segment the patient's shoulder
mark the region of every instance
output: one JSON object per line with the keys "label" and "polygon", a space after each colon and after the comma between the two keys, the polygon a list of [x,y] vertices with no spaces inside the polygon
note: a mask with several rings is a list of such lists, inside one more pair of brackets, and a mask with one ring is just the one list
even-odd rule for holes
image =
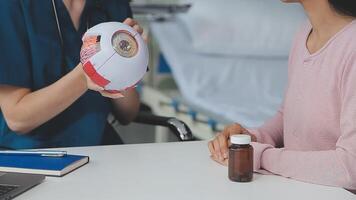
{"label": "patient's shoulder", "polygon": [[354,58],[354,56],[356,52],[356,20],[355,20],[345,27],[335,35],[331,42],[331,46],[333,49],[335,54],[336,54],[345,59],[352,57]]}
{"label": "patient's shoulder", "polygon": [[345,28],[343,31],[343,37],[340,39],[344,40],[345,44],[347,44],[348,50],[351,52],[356,52],[356,20],[354,20],[351,24],[346,27]]}
{"label": "patient's shoulder", "polygon": [[292,51],[294,51],[300,47],[305,44],[307,37],[309,34],[312,28],[312,27],[309,21],[305,21],[307,22],[302,23],[299,27],[294,37],[292,45]]}
{"label": "patient's shoulder", "polygon": [[307,37],[310,33],[312,29],[312,26],[310,22],[308,21],[306,21],[302,23],[297,30],[297,31],[294,38],[295,41],[306,40]]}
{"label": "patient's shoulder", "polygon": [[308,20],[307,22],[305,22],[301,25],[300,26],[294,37],[291,48],[289,56],[289,65],[301,56],[304,55],[302,51],[306,48],[305,47],[307,36],[310,32],[311,28],[311,25]]}

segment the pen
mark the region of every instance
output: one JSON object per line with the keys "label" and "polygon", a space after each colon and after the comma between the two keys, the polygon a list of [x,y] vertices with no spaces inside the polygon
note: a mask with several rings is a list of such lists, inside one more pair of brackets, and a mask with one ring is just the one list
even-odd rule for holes
{"label": "pen", "polygon": [[21,156],[25,155],[32,156],[36,156],[53,157],[62,157],[67,155],[67,152],[65,151],[46,150],[1,150],[0,153],[0,155],[17,155]]}

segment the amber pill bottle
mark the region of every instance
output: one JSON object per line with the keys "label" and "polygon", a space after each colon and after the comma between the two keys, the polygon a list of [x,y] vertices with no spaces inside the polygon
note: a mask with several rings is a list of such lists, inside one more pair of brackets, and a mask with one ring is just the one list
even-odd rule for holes
{"label": "amber pill bottle", "polygon": [[252,181],[253,175],[253,147],[250,145],[251,141],[251,137],[250,135],[246,135],[240,134],[242,135],[232,135],[230,138],[231,145],[229,148],[228,174],[230,181],[241,182],[248,182]]}

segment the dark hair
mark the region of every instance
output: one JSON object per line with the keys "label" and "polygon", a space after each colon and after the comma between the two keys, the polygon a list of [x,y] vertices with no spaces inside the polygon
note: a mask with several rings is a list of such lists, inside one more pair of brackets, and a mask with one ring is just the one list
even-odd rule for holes
{"label": "dark hair", "polygon": [[356,1],[354,0],[328,0],[332,7],[339,13],[343,15],[354,17],[356,17]]}

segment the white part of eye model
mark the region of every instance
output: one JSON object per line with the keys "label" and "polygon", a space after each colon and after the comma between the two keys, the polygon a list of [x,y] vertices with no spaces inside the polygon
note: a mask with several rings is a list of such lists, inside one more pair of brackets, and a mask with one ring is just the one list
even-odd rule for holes
{"label": "white part of eye model", "polygon": [[107,91],[115,93],[134,87],[143,77],[147,70],[149,59],[149,54],[147,46],[140,34],[131,27],[125,24],[117,22],[105,22],[97,25],[89,29],[82,38],[83,44],[80,55],[84,71],[91,80],[96,84],[102,87]]}

